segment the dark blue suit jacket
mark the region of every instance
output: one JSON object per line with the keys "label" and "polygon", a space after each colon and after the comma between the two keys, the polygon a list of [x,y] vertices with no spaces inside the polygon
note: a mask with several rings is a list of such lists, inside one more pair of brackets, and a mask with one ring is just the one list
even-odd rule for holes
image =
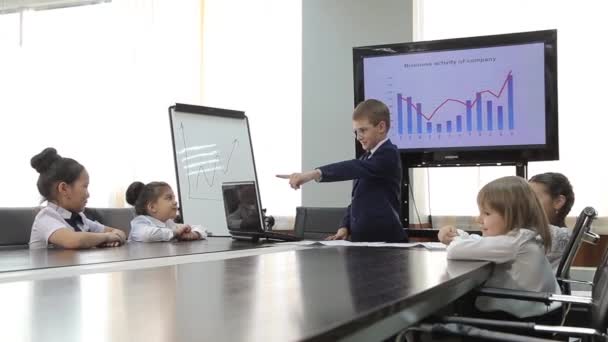
{"label": "dark blue suit jacket", "polygon": [[331,182],[349,180],[353,180],[352,200],[344,216],[341,226],[349,229],[352,241],[369,241],[402,242],[408,240],[400,221],[399,214],[400,197],[401,191],[402,169],[399,152],[396,146],[387,139],[367,160],[359,160],[355,159],[326,165],[318,168],[322,173],[321,182]]}

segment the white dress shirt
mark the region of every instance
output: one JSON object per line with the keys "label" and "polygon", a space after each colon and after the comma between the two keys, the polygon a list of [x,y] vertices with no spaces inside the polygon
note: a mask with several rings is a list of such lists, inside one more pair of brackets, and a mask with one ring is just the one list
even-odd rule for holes
{"label": "white dress shirt", "polygon": [[386,138],[382,140],[378,143],[377,143],[375,147],[370,150],[370,153],[368,157],[366,158],[368,159],[372,156],[379,147],[387,141],[390,139],[387,136]]}
{"label": "white dress shirt", "polygon": [[[65,220],[71,218],[72,214],[73,213],[53,203],[49,202],[45,208],[44,208],[37,214],[33,223],[29,244],[29,248],[33,249],[40,248],[46,248],[53,245],[48,242],[49,237],[57,230],[63,228],[75,231],[74,228]],[[101,233],[105,231],[105,226],[99,222],[90,220],[81,212],[79,214],[82,219],[82,223],[77,223],[77,226],[84,232],[94,232]]]}
{"label": "white dress shirt", "polygon": [[[161,221],[151,216],[145,215],[140,215],[131,220],[131,229],[128,241],[147,242],[169,241],[175,237],[173,231],[178,226],[174,221],[170,219],[164,222]],[[207,237],[206,231],[199,226],[192,225],[192,232],[198,232],[203,239]]]}
{"label": "white dress shirt", "polygon": [[[552,293],[561,293],[551,266],[544,253],[544,248],[536,232],[529,229],[522,228],[515,229],[504,235],[484,237],[477,235],[470,235],[461,230],[447,248],[447,259],[466,260],[483,260],[495,263],[493,273],[483,286],[489,287]],[[485,312],[496,311],[504,311],[520,318],[542,315],[557,308],[559,304],[548,307],[542,303],[480,296],[476,300],[475,304],[478,309]]]}

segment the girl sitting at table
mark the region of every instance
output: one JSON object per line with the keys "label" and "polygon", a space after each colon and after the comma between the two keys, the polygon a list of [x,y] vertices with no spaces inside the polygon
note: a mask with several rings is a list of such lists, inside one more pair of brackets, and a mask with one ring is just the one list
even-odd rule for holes
{"label": "girl sitting at table", "polygon": [[88,188],[89,182],[89,175],[86,169],[74,159],[61,157],[54,148],[48,148],[31,158],[31,165],[39,174],[37,185],[38,190],[43,199],[47,204],[36,216],[32,226],[29,244],[30,249],[53,247],[53,246],[73,249],[99,247],[114,247],[122,245],[126,239],[126,234],[121,230],[105,226],[98,222],[88,219],[83,212],[89,196]]}
{"label": "girl sitting at table", "polygon": [[[550,264],[545,256],[545,252],[551,250],[551,236],[547,219],[539,200],[526,180],[519,177],[511,176],[497,179],[485,185],[478,193],[477,202],[480,214],[477,221],[480,225],[482,236],[467,233],[452,226],[440,228],[439,240],[447,245],[447,258],[459,260],[481,260],[495,263],[494,270],[484,286],[494,288],[500,288],[540,292],[561,293]],[[480,296],[475,301],[475,307],[487,317],[487,312],[497,312],[496,318],[526,318],[542,315],[552,309],[542,303]]]}
{"label": "girl sitting at table", "polygon": [[126,191],[126,201],[135,207],[135,211],[137,215],[131,222],[131,230],[129,236],[129,241],[148,242],[170,241],[174,239],[186,241],[204,239],[207,237],[206,231],[199,226],[193,226],[186,224],[176,224],[174,221],[177,216],[177,212],[178,208],[174,193],[170,186],[164,182],[153,182],[146,184],[139,182],[133,182]]}

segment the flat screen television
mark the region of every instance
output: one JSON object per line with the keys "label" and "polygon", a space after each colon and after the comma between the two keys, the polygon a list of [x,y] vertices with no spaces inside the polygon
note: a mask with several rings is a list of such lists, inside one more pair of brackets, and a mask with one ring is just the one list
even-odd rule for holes
{"label": "flat screen television", "polygon": [[[358,47],[353,48],[355,105],[364,100],[372,98],[380,100],[388,105],[391,117],[389,137],[399,148],[408,165],[414,166],[487,164],[553,160],[559,159],[557,84],[557,30],[540,31],[476,37]],[[361,154],[361,146],[357,143],[357,153]]]}

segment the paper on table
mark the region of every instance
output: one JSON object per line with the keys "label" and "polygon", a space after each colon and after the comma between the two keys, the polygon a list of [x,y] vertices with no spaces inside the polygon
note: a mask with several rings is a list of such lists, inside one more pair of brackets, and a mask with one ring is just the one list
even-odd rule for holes
{"label": "paper on table", "polygon": [[320,245],[320,241],[304,240],[300,240],[302,241],[297,241],[281,242],[281,245],[294,245],[303,246],[316,245],[314,244]]}
{"label": "paper on table", "polygon": [[363,242],[353,242],[346,240],[332,240],[328,241],[319,241],[320,244],[327,246],[355,246],[353,247],[362,246],[367,246],[365,245],[369,243]]}
{"label": "paper on table", "polygon": [[282,244],[298,245],[305,246],[313,245],[336,246],[363,247],[381,247],[404,248],[424,247],[430,250],[442,250],[446,249],[446,245],[439,242],[425,242],[403,243],[396,243],[374,242],[353,242],[345,240],[317,241],[303,240],[305,241],[291,242],[286,242]]}
{"label": "paper on table", "polygon": [[403,248],[410,248],[423,247],[432,250],[442,250],[446,249],[446,245],[439,242],[424,242],[402,243],[391,243],[376,242],[372,243],[366,243],[365,246],[368,247],[380,247]]}
{"label": "paper on table", "polygon": [[444,250],[448,247],[447,246],[440,242],[416,242],[412,243],[383,243],[385,244],[378,246],[381,247],[390,247],[403,248],[420,247],[424,247],[431,250]]}

